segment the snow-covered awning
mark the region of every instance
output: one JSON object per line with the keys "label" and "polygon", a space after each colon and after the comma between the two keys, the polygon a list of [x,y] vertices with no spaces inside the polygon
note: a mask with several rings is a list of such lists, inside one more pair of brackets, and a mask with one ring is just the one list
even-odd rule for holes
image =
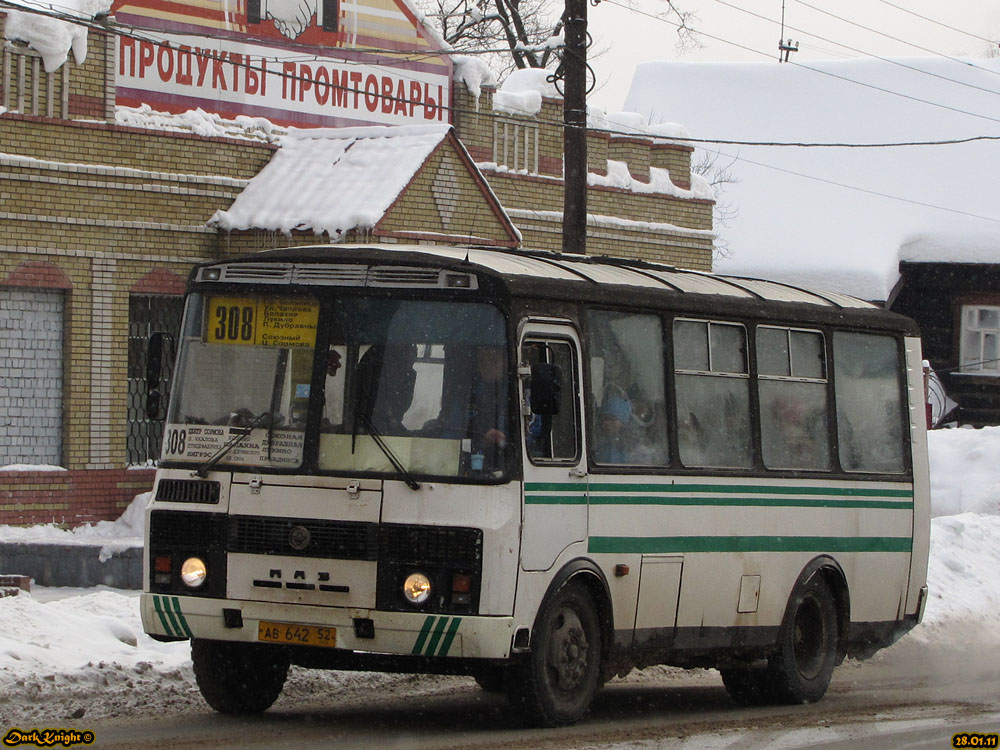
{"label": "snow-covered awning", "polygon": [[[506,244],[516,244],[520,235],[454,134],[450,125],[413,126],[293,130],[285,137],[269,163],[254,177],[228,210],[216,212],[208,225],[224,230],[266,230],[289,234],[293,231],[310,231],[316,234],[326,233],[335,240],[354,230],[375,230],[421,169],[446,142],[479,189],[479,196],[487,202],[502,226]],[[435,191],[434,199],[459,201],[458,190],[450,190],[455,177],[450,174],[443,192]]]}

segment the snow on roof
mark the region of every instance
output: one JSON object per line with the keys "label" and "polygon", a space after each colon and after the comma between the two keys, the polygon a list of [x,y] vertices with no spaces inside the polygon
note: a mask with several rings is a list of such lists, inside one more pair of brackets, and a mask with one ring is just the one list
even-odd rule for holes
{"label": "snow on roof", "polygon": [[995,264],[1000,264],[1000,229],[992,232],[983,232],[963,234],[931,232],[908,238],[901,247],[899,257],[901,261],[913,262]]}
{"label": "snow on roof", "polygon": [[649,182],[640,182],[631,175],[627,163],[614,160],[607,160],[607,171],[605,175],[588,172],[588,184],[594,186],[615,187],[637,193],[650,193],[665,194],[684,199],[714,199],[714,191],[706,179],[700,175],[691,173],[691,189],[687,190],[677,187],[673,182],[667,169],[649,167]]}
{"label": "snow on roof", "polygon": [[543,98],[562,98],[554,83],[547,79],[553,74],[548,69],[526,68],[512,72],[502,83],[494,96],[493,103],[493,110],[508,114],[533,116],[540,112]]}
{"label": "snow on roof", "polygon": [[483,87],[496,87],[497,79],[494,73],[485,62],[482,57],[461,55],[454,55],[452,59],[453,65],[453,80],[463,82],[474,98],[478,100]]}
{"label": "snow on roof", "polygon": [[[77,64],[83,64],[87,53],[87,28],[83,26],[41,14],[2,8],[8,13],[3,32],[6,39],[26,42],[28,46],[41,54],[45,71],[50,73],[58,69],[66,61],[71,48]],[[89,20],[101,13],[107,13],[111,7],[111,0],[61,0],[57,10],[62,14]],[[29,7],[28,3],[12,0],[12,2]]]}
{"label": "snow on roof", "polygon": [[451,131],[449,125],[416,125],[391,127],[378,126],[357,128],[293,130],[285,137],[269,163],[253,178],[228,211],[217,211],[208,225],[227,230],[264,229],[288,234],[293,230],[310,230],[317,234],[326,232],[334,239],[352,229],[374,227],[429,156]]}
{"label": "snow on roof", "polygon": [[[913,235],[930,233],[959,238],[1000,228],[994,173],[984,166],[1000,162],[1000,142],[979,141],[964,144],[889,148],[774,148],[742,145],[699,147],[721,153],[717,165],[728,166],[738,182],[724,185],[719,200],[738,214],[715,228],[733,254],[716,262],[718,272],[751,275],[808,273],[818,285],[866,298],[884,298],[895,281],[899,247]],[[654,121],[679,121],[686,124],[693,138],[762,141],[878,143],[1000,135],[996,94],[1000,92],[1000,60],[951,60],[943,57],[895,60],[850,60],[800,64],[648,62],[637,69],[624,107]]]}

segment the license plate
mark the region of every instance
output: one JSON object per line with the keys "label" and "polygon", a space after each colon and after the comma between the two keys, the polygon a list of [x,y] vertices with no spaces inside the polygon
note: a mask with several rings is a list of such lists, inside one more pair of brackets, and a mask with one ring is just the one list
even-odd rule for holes
{"label": "license plate", "polygon": [[336,628],[261,621],[258,626],[258,640],[262,641],[288,644],[332,647],[336,647]]}

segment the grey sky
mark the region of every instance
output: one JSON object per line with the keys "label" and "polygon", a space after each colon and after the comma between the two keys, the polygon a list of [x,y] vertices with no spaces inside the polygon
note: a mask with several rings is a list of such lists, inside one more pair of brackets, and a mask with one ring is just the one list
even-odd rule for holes
{"label": "grey sky", "polygon": [[[990,46],[979,37],[1000,39],[1000,3],[978,0],[785,0],[785,37],[800,42],[794,60],[840,59],[870,55],[893,57],[941,55],[983,57]],[[703,49],[680,51],[676,48],[677,37],[675,27],[650,17],[666,9],[667,0],[607,0],[589,8],[589,27],[595,43],[591,63],[597,75],[597,85],[590,102],[611,112],[620,110],[637,64],[654,60],[677,59],[696,61],[777,61],[782,0],[674,0],[679,7],[696,13],[693,28],[733,44],[702,36]],[[960,33],[914,16],[912,12],[967,32]],[[908,8],[911,14],[892,5]]]}

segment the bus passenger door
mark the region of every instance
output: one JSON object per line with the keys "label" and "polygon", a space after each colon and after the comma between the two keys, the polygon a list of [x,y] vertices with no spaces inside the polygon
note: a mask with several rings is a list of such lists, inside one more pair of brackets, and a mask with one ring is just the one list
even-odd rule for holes
{"label": "bus passenger door", "polygon": [[521,562],[523,570],[548,570],[564,550],[572,544],[585,542],[588,533],[587,476],[586,458],[582,442],[581,374],[578,339],[573,327],[541,323],[525,326],[520,338],[519,357],[520,392],[524,465],[524,505]]}

